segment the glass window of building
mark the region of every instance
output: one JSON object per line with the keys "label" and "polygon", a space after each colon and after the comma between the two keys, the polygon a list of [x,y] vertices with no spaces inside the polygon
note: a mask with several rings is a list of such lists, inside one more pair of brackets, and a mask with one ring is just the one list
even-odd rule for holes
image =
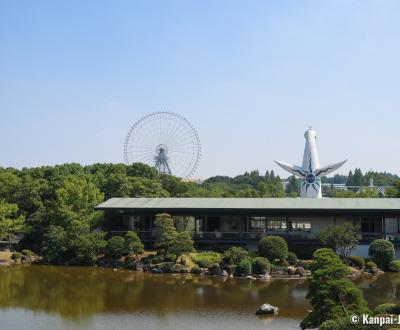
{"label": "glass window of building", "polygon": [[361,232],[366,233],[378,233],[382,232],[382,219],[377,217],[365,217],[361,219]]}
{"label": "glass window of building", "polygon": [[290,221],[290,230],[293,231],[304,231],[309,232],[311,229],[311,224],[310,222],[302,221],[294,220],[296,221]]}
{"label": "glass window of building", "polygon": [[267,222],[267,230],[270,231],[286,231],[287,227],[286,220],[282,219],[269,219]]}
{"label": "glass window of building", "polygon": [[261,231],[267,228],[267,222],[266,217],[254,216],[252,217],[250,217],[248,223],[248,231]]}

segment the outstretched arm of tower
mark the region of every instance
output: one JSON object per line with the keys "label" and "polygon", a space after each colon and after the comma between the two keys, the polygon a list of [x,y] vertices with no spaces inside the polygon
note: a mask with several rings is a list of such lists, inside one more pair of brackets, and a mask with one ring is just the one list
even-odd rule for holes
{"label": "outstretched arm of tower", "polygon": [[285,163],[280,162],[275,160],[275,161],[280,167],[289,172],[295,175],[300,177],[304,177],[306,174],[304,170],[300,167],[295,165],[292,165]]}
{"label": "outstretched arm of tower", "polygon": [[346,162],[347,162],[347,159],[341,162],[323,167],[316,170],[315,173],[316,176],[321,177],[325,176],[331,173],[340,167]]}

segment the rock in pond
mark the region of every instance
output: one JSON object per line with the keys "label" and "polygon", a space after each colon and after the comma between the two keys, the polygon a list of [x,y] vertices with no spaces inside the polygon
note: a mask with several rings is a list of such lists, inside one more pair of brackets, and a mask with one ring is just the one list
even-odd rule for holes
{"label": "rock in pond", "polygon": [[221,268],[219,264],[218,263],[214,263],[214,265],[213,263],[209,269],[210,274],[213,275],[221,275]]}
{"label": "rock in pond", "polygon": [[133,269],[137,271],[143,271],[144,267],[144,263],[140,261],[134,261],[133,265]]}
{"label": "rock in pond", "polygon": [[296,274],[297,269],[295,268],[297,267],[289,266],[286,268],[286,271],[288,275],[292,275]]}
{"label": "rock in pond", "polygon": [[222,270],[221,275],[222,276],[229,276],[228,272],[226,270]]}
{"label": "rock in pond", "polygon": [[258,315],[268,315],[272,314],[277,315],[279,311],[279,308],[271,305],[269,304],[264,304],[257,308],[256,313]]}
{"label": "rock in pond", "polygon": [[297,266],[296,274],[300,275],[301,276],[306,276],[307,274],[306,270],[301,266],[299,266],[298,268]]}

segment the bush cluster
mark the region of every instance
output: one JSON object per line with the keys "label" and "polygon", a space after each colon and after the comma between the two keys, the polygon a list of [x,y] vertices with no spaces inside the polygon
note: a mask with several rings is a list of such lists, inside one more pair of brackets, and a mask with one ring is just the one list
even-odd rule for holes
{"label": "bush cluster", "polygon": [[271,269],[271,265],[267,258],[261,257],[255,257],[253,260],[253,271],[254,273],[263,275],[264,274],[269,274]]}
{"label": "bush cluster", "polygon": [[367,262],[365,266],[367,270],[368,269],[377,268],[377,264],[375,262],[371,261],[370,261],[368,262]]}
{"label": "bush cluster", "polygon": [[238,262],[236,269],[236,275],[239,276],[247,276],[251,274],[252,272],[252,267],[253,261],[251,257],[247,256],[246,256]]}
{"label": "bush cluster", "polygon": [[383,303],[385,304],[378,305],[374,310],[374,315],[383,314],[392,314],[399,315],[400,313],[400,306],[393,303]]}
{"label": "bush cluster", "polygon": [[163,272],[164,273],[183,273],[187,272],[188,268],[188,267],[183,265],[172,263],[174,262],[162,262],[159,267]]}
{"label": "bush cluster", "polygon": [[25,249],[21,251],[22,254],[27,257],[32,257],[33,253],[32,251],[28,249]]}
{"label": "bush cluster", "polygon": [[394,272],[400,272],[400,260],[394,260],[389,263],[388,270]]}
{"label": "bush cluster", "polygon": [[384,270],[387,270],[391,261],[395,258],[395,251],[393,243],[387,240],[383,239],[377,239],[372,242],[369,246],[369,254],[374,260],[379,267]]}
{"label": "bush cluster", "polygon": [[298,262],[298,258],[296,254],[292,252],[288,252],[288,255],[287,260],[290,265],[296,265]]}
{"label": "bush cluster", "polygon": [[277,259],[284,260],[288,258],[288,247],[286,241],[282,237],[278,236],[264,236],[260,241],[258,245],[258,249],[259,255],[266,258],[272,262]]}
{"label": "bush cluster", "polygon": [[15,253],[12,253],[11,259],[14,260],[20,260],[22,256],[22,254],[18,252],[13,252]]}
{"label": "bush cluster", "polygon": [[164,257],[164,261],[169,262],[175,262],[175,261],[177,258],[178,257],[174,254],[168,254]]}
{"label": "bush cluster", "polygon": [[249,256],[249,255],[248,251],[240,247],[238,247],[234,246],[226,250],[223,255],[223,260],[225,264],[230,265],[235,264],[233,265],[238,265],[242,259],[243,259]]}
{"label": "bush cluster", "polygon": [[363,269],[365,265],[365,259],[363,257],[359,256],[353,256],[353,255],[349,257],[350,263],[356,267],[360,269]]}
{"label": "bush cluster", "polygon": [[220,254],[216,252],[203,252],[193,255],[191,258],[195,264],[196,263],[199,267],[203,268],[207,268],[211,266],[211,264],[216,263],[221,263],[222,258]]}
{"label": "bush cluster", "polygon": [[352,324],[349,317],[342,317],[340,318],[339,318],[328,320],[324,322],[320,325],[319,330],[388,330],[393,328],[393,326],[388,326],[382,325],[384,326],[374,325]]}

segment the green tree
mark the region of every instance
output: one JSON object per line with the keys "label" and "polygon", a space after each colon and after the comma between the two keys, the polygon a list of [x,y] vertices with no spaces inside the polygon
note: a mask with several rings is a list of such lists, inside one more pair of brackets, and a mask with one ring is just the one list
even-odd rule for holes
{"label": "green tree", "polygon": [[353,185],[356,186],[361,186],[363,183],[363,175],[361,169],[357,169],[357,167],[354,172],[353,179]]}
{"label": "green tree", "polygon": [[265,236],[259,241],[258,248],[258,252],[260,256],[266,258],[272,262],[276,259],[282,260],[287,259],[288,255],[288,247],[286,241],[282,237],[278,236]]}
{"label": "green tree", "polygon": [[299,180],[293,175],[290,177],[289,177],[287,186],[286,187],[286,196],[291,197],[297,197],[299,196],[300,188]]}
{"label": "green tree", "polygon": [[10,204],[0,200],[0,239],[5,237],[8,241],[10,250],[12,248],[11,239],[12,235],[17,234],[22,232],[24,228],[25,218],[18,214],[18,206],[15,204]]}
{"label": "green tree", "polygon": [[356,197],[363,198],[378,198],[380,197],[379,190],[376,188],[362,187],[358,193],[357,193]]}
{"label": "green tree", "polygon": [[45,233],[42,243],[41,255],[43,256],[45,262],[55,264],[59,264],[63,262],[66,258],[68,249],[67,242],[68,242],[67,233],[63,227],[59,226],[55,226],[51,225]]}
{"label": "green tree", "polygon": [[140,254],[144,252],[144,246],[136,232],[128,231],[125,236],[125,244],[127,253],[131,253],[135,254],[137,260],[139,259],[138,254]]}
{"label": "green tree", "polygon": [[381,269],[386,270],[388,269],[391,261],[394,260],[395,256],[395,251],[393,243],[387,240],[383,239],[377,239],[370,243],[369,248],[369,255],[373,258],[376,263]]}
{"label": "green tree", "polygon": [[354,176],[352,171],[350,169],[346,183],[346,186],[354,186]]}
{"label": "green tree", "polygon": [[175,255],[176,257],[175,263],[177,261],[179,257],[183,254],[187,254],[195,251],[194,246],[194,242],[189,232],[181,232],[179,233],[178,233],[173,243],[169,248],[169,252]]}
{"label": "green tree", "polygon": [[99,218],[100,214],[99,212],[94,212],[94,208],[103,201],[104,196],[94,184],[89,177],[69,177],[64,180],[60,188],[56,192],[56,198],[51,208],[50,212],[54,223],[66,226],[73,220],[79,219],[87,222],[91,225]]}
{"label": "green tree", "polygon": [[245,258],[249,255],[248,251],[240,247],[234,246],[225,251],[223,254],[223,258],[225,263],[238,265],[241,260]]}
{"label": "green tree", "polygon": [[161,214],[157,214],[154,223],[155,242],[154,245],[157,249],[163,249],[168,250],[172,245],[174,243],[177,236],[177,232],[172,217],[168,214],[165,213]]}
{"label": "green tree", "polygon": [[43,237],[42,248],[42,252],[46,261],[52,263],[61,263],[70,261],[76,264],[87,265],[92,265],[95,263],[99,249],[105,245],[103,232],[94,231],[99,223],[101,213],[93,210],[103,199],[103,195],[93,183],[89,177],[79,175],[75,177],[68,176],[60,183],[58,188],[55,193],[55,199],[49,206],[49,226]]}
{"label": "green tree", "polygon": [[79,265],[95,265],[99,251],[100,249],[104,247],[106,242],[104,240],[105,232],[91,231],[90,226],[87,222],[79,220],[73,220],[66,229],[67,233],[67,246],[69,251],[71,251],[71,261]]}
{"label": "green tree", "polygon": [[8,202],[9,203],[16,203],[17,201],[16,197],[18,192],[20,188],[20,180],[18,176],[10,170],[6,170],[0,169],[0,200],[3,200]]}
{"label": "green tree", "polygon": [[394,184],[394,187],[390,188],[386,193],[386,197],[393,198],[400,198],[400,180]]}
{"label": "green tree", "polygon": [[107,255],[114,259],[116,259],[126,252],[126,244],[124,238],[120,236],[114,236],[108,240],[106,245]]}
{"label": "green tree", "polygon": [[360,228],[348,222],[347,222],[342,225],[338,226],[334,225],[321,232],[317,234],[317,238],[324,244],[328,246],[334,250],[338,252],[342,259],[347,263],[349,262],[349,258],[351,251],[355,249],[358,245],[361,238],[360,232]]}
{"label": "green tree", "polygon": [[324,321],[343,317],[347,317],[352,314],[361,314],[368,313],[367,304],[362,295],[362,291],[354,286],[353,282],[349,281],[346,277],[349,271],[347,267],[333,250],[326,248],[318,249],[314,254],[314,261],[310,267],[312,273],[309,279],[309,291],[306,297],[309,299],[312,306],[312,311],[301,323],[302,329],[319,327]]}

